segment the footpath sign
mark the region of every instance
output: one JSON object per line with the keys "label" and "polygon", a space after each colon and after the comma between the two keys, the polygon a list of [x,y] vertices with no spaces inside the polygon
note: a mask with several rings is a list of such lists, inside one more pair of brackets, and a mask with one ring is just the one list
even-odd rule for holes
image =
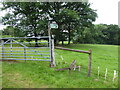
{"label": "footpath sign", "polygon": [[51,23],[50,25],[50,29],[51,28],[57,29],[58,28],[58,24],[54,23]]}

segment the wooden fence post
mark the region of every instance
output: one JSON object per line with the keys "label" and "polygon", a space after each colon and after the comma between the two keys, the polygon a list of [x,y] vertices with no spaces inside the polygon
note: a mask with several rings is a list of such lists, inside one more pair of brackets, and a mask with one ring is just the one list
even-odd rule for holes
{"label": "wooden fence post", "polygon": [[55,67],[56,66],[55,63],[54,50],[54,39],[51,39],[51,62],[50,67]]}
{"label": "wooden fence post", "polygon": [[89,52],[89,56],[88,59],[89,57],[88,64],[88,77],[92,76],[91,75],[91,69],[92,57],[92,50],[89,50],[90,54]]}

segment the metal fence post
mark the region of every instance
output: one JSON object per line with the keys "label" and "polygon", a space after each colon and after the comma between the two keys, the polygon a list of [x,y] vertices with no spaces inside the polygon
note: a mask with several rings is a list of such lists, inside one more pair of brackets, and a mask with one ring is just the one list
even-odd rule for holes
{"label": "metal fence post", "polygon": [[4,57],[4,41],[2,39],[2,61]]}
{"label": "metal fence post", "polygon": [[12,38],[10,41],[10,56],[12,56]]}
{"label": "metal fence post", "polygon": [[26,48],[24,46],[24,57],[26,63]]}

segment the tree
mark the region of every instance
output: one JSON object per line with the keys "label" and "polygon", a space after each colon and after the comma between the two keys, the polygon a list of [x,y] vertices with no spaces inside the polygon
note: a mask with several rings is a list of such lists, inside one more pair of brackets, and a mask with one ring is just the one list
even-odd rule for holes
{"label": "tree", "polygon": [[111,44],[118,45],[120,43],[118,42],[119,34],[117,33],[120,33],[120,27],[119,29],[118,25],[115,25],[111,24],[107,26],[107,30],[103,32],[105,33],[103,34],[107,34],[108,37],[106,41],[107,44]]}
{"label": "tree", "polygon": [[120,37],[119,38],[120,31],[120,27],[119,29],[118,25],[112,25],[114,24],[109,25],[105,24],[97,24],[99,25],[95,25],[94,30],[95,34],[94,37],[95,43],[104,44],[112,44],[119,45],[120,43],[119,44],[118,40]]}
{"label": "tree", "polygon": [[[97,15],[94,10],[93,11],[90,7],[90,4],[86,3],[79,2],[4,2],[3,5],[3,10],[8,9],[12,10],[11,11],[11,13],[8,13],[3,19],[4,24],[7,24],[14,27],[14,28],[18,28],[18,30],[23,30],[21,31],[25,32],[25,36],[32,35],[36,36],[35,37],[39,36],[41,31],[44,31],[44,35],[48,34],[47,33],[47,28],[48,22],[49,20],[54,21],[59,25],[57,26],[59,26],[57,31],[53,30],[52,29],[52,34],[56,35],[55,36],[55,41],[56,43],[60,41],[61,39],[62,34],[63,36],[62,41],[67,38],[68,38],[69,42],[67,43],[69,44],[72,38],[72,37],[76,36],[72,33],[77,32],[82,33],[84,29],[82,28],[87,27],[91,27],[93,21],[95,21],[95,19],[97,16]],[[64,34],[64,31],[68,32],[68,34]],[[37,39],[34,40],[37,42]],[[37,44],[36,42],[36,46],[38,46]],[[65,36],[66,35],[68,36]]]}
{"label": "tree", "polygon": [[[87,27],[91,27],[93,20],[94,22],[97,16],[96,12],[90,8],[90,4],[86,3],[78,2],[80,3],[76,2],[72,2],[62,3],[55,2],[53,3],[48,3],[44,4],[47,6],[45,7],[49,7],[51,8],[47,8],[45,9],[48,14],[52,20],[56,21],[58,25],[59,26],[58,31],[55,35],[56,35],[56,40],[59,40],[60,38],[61,33],[59,32],[62,32],[66,30],[66,32],[68,32],[68,43],[69,45],[72,38],[71,36],[73,36],[73,34],[75,31],[76,28],[78,33],[79,31],[79,33],[83,31],[79,29],[82,29],[80,28]],[[62,28],[63,27],[65,28]]]}
{"label": "tree", "polygon": [[[82,39],[84,36],[84,32],[86,31],[83,31],[87,28],[93,28],[94,25],[91,23],[96,20],[97,15],[95,11],[96,10],[94,10],[90,8],[90,4],[88,3],[79,3],[76,2],[72,3],[68,3],[68,8],[72,10],[74,10],[78,13],[79,17],[79,20],[74,22],[73,21],[71,25],[69,24],[71,26],[70,29],[71,30],[75,30],[73,31],[75,32],[71,31],[72,33],[71,37],[72,35],[72,40],[77,43],[78,41],[79,43],[83,42],[83,39]],[[89,33],[89,31],[91,29],[87,29]]]}
{"label": "tree", "polygon": [[[3,10],[6,9],[10,9],[11,11],[11,13],[8,13],[3,19],[4,24],[7,24],[13,26],[13,27],[19,29],[17,30],[21,30],[26,34],[23,36],[34,35],[36,38],[40,33],[40,31],[44,29],[44,30],[47,29],[46,24],[47,24],[46,22],[46,18],[45,14],[44,14],[42,9],[42,5],[38,3],[28,2],[4,2],[3,5],[4,5]],[[37,38],[35,40],[36,42],[36,46],[38,46],[37,42]]]}

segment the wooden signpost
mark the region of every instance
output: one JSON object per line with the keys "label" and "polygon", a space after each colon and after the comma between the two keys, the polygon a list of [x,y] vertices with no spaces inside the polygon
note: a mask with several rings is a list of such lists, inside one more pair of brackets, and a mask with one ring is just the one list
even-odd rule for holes
{"label": "wooden signpost", "polygon": [[55,67],[56,65],[55,64],[54,51],[54,40],[50,38],[52,37],[51,32],[52,27],[53,29],[57,29],[58,28],[58,24],[54,22],[55,23],[50,23],[49,21],[48,26],[48,30],[49,40],[50,52],[51,50],[50,54],[51,60],[50,67]]}

